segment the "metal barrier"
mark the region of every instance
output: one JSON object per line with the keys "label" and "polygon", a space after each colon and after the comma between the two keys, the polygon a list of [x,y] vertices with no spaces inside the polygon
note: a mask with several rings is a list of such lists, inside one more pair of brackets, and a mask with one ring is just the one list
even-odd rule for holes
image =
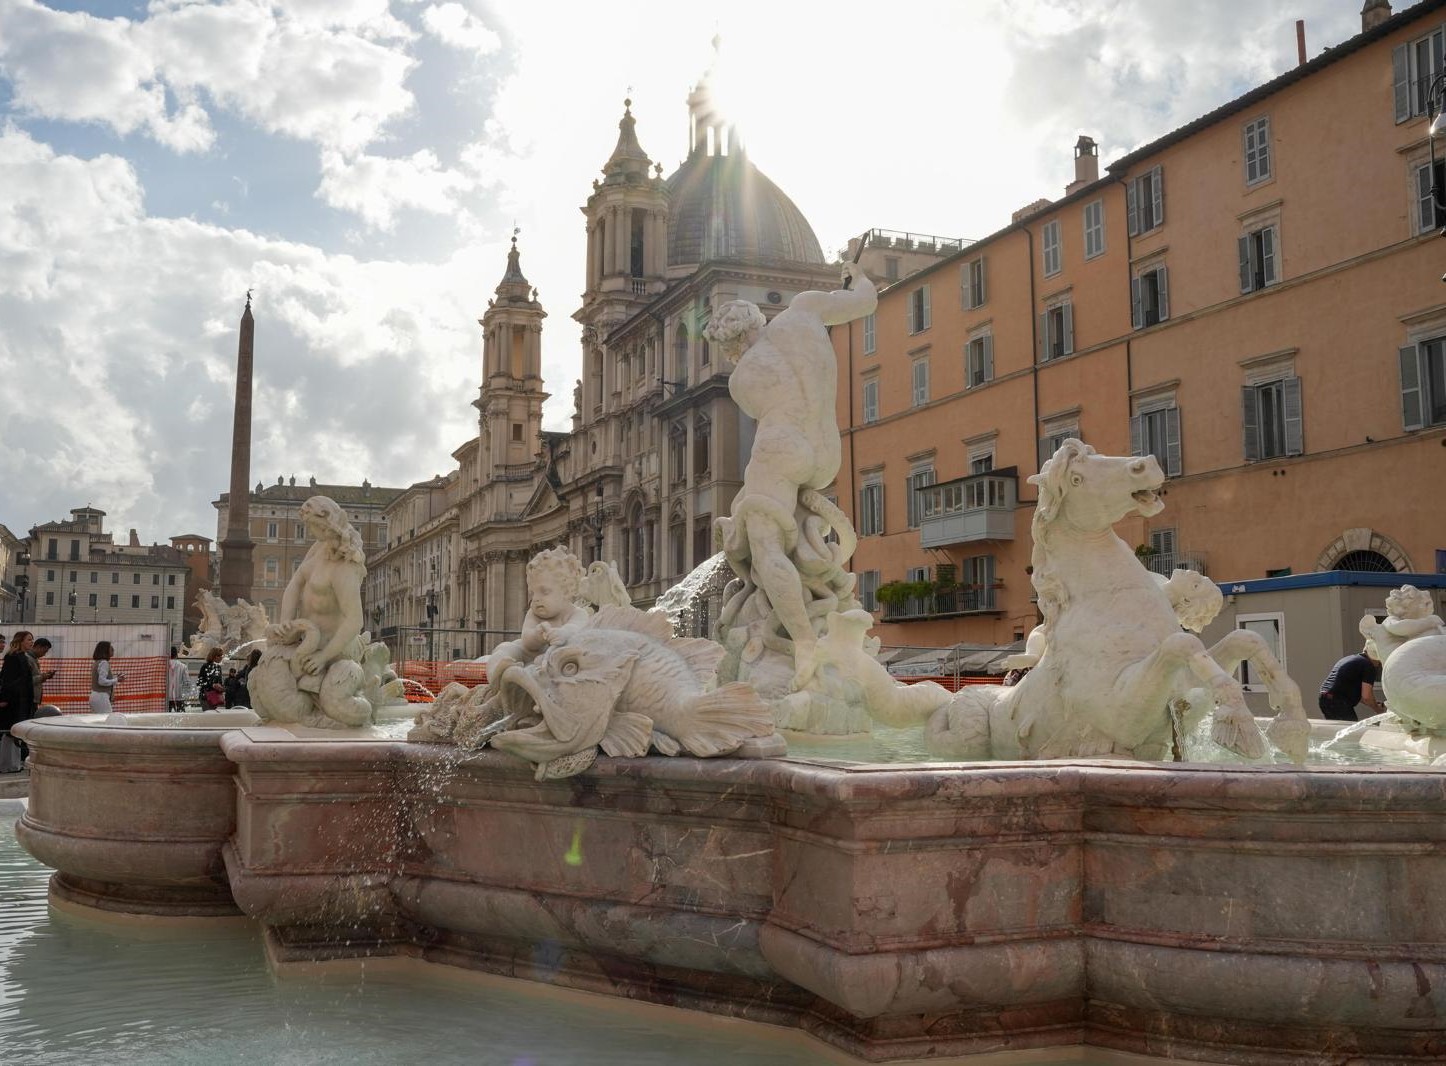
{"label": "metal barrier", "polygon": [[[112,702],[115,710],[128,713],[163,712],[167,709],[166,691],[169,658],[157,657],[111,658],[111,670],[125,678],[113,689]],[[43,702],[56,706],[64,714],[89,713],[92,659],[60,658],[48,655],[40,660],[41,670],[56,670],[56,675],[44,683]]]}
{"label": "metal barrier", "polygon": [[459,683],[469,688],[487,683],[485,663],[462,660],[439,661],[404,659],[394,666],[399,677],[410,683],[406,687],[407,702],[428,702],[448,684]]}

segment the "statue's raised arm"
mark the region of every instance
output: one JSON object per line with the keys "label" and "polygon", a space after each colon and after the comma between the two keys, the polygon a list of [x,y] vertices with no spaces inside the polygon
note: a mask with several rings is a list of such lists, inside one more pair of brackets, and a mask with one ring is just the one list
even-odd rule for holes
{"label": "statue's raised arm", "polygon": [[861,318],[874,312],[877,306],[877,289],[857,263],[845,262],[842,269],[843,287],[830,292],[808,291],[800,293],[791,301],[789,309],[817,315],[825,326],[838,325]]}

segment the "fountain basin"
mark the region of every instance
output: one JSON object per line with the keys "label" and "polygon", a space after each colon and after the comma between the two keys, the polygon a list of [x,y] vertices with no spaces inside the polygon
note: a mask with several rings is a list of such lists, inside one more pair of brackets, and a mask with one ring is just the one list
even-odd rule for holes
{"label": "fountain basin", "polygon": [[[1446,870],[1446,775],[1417,769],[1235,767],[1096,762],[850,766],[792,760],[604,759],[581,777],[537,783],[528,764],[490,750],[459,761],[456,750],[373,739],[299,738],[282,729],[244,728],[213,735],[207,763],[227,785],[190,799],[236,906],[265,926],[271,956],[281,962],[389,954],[798,1027],[870,1061],[1082,1044],[1216,1062],[1269,1063],[1329,1053],[1363,1063],[1438,1062],[1446,1048],[1446,911],[1436,899]],[[70,728],[37,720],[20,727],[33,752],[31,807],[19,825],[25,847],[58,869],[54,892],[79,875],[96,884],[91,905],[131,910],[140,878],[98,878],[94,855],[122,856],[138,838],[131,821],[158,827],[174,799],[143,775],[118,772],[128,753],[150,753],[151,777],[186,769],[203,748],[185,732]],[[87,838],[92,851],[52,847],[53,839]]]}

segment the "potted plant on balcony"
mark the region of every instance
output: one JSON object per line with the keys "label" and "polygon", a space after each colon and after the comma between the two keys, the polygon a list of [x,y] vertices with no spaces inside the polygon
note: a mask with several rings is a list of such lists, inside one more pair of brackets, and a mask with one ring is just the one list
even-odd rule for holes
{"label": "potted plant on balcony", "polygon": [[892,581],[880,585],[876,592],[876,599],[887,608],[886,614],[913,614],[905,609],[909,603],[930,595],[934,582],[926,581]]}

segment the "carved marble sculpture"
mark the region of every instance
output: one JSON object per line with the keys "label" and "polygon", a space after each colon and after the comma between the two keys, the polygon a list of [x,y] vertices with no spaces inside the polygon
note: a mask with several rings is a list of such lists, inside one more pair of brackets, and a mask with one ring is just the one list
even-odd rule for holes
{"label": "carved marble sculpture", "polygon": [[750,739],[774,734],[773,714],[750,685],[739,682],[713,687],[723,648],[713,640],[675,637],[667,617],[627,607],[605,606],[578,627],[570,627],[529,664],[513,663],[499,680],[501,692],[495,697],[483,698],[447,687],[433,706],[419,718],[410,738],[475,746],[484,741],[536,763],[538,780],[564,778],[584,771],[595,761],[599,749],[610,756],[642,756],[652,750],[664,755],[716,756],[730,754]]}
{"label": "carved marble sculpture", "polygon": [[267,647],[248,681],[253,709],[265,720],[326,728],[356,727],[373,723],[377,706],[404,701],[402,684],[388,666],[389,654],[384,644],[373,644],[362,630],[361,586],[365,571],[362,543],[340,506],[326,496],[312,496],[301,507],[300,516],[314,542],[284,591],[278,621],[266,629]]}
{"label": "carved marble sculpture", "polygon": [[1432,733],[1446,733],[1446,623],[1432,611],[1432,599],[1429,592],[1407,585],[1389,593],[1386,600],[1387,618],[1379,624],[1369,612],[1360,620],[1360,633],[1375,644],[1382,665],[1381,678],[1389,709],[1411,730]]}
{"label": "carved marble sculpture", "polygon": [[[836,421],[836,358],[826,328],[871,314],[878,302],[875,287],[856,265],[844,264],[845,288],[832,292],[801,292],[771,322],[749,301],[733,301],[719,308],[704,333],[734,365],[729,390],[741,410],[757,421],[756,434],[740,490],[728,515],[715,522],[715,534],[738,578],[726,592],[717,632],[729,651],[719,680],[748,679],[770,700],[804,688],[815,674],[819,638],[830,613],[858,608],[853,576],[844,569],[857,541],[847,517],[820,492],[834,481],[840,465],[840,444]],[[833,531],[838,543],[826,540]]]}
{"label": "carved marble sculpture", "polygon": [[215,646],[229,652],[248,642],[262,639],[268,624],[264,608],[257,604],[249,604],[243,597],[230,606],[210,589],[201,589],[194,602],[203,615],[200,626],[184,650],[184,655],[204,658]]}
{"label": "carved marble sculpture", "polygon": [[1276,746],[1297,762],[1303,761],[1310,729],[1297,689],[1258,635],[1238,629],[1207,650],[1196,635],[1183,631],[1169,592],[1110,528],[1131,513],[1152,517],[1164,507],[1157,493],[1165,478],[1154,458],[1103,457],[1078,440],[1069,439],[1029,481],[1039,489],[1033,524],[1033,581],[1043,616],[1042,653],[1035,667],[1015,686],[970,686],[934,714],[925,728],[931,751],[968,759],[1106,756],[1163,759],[1171,758],[1171,705],[1199,686],[1209,689],[1215,742],[1251,759],[1264,756],[1267,746],[1230,671],[1249,658],[1278,712],[1267,733]]}
{"label": "carved marble sculpture", "polygon": [[612,606],[631,606],[632,602],[615,562],[595,561],[589,565],[580,583],[580,598],[595,607]]}

